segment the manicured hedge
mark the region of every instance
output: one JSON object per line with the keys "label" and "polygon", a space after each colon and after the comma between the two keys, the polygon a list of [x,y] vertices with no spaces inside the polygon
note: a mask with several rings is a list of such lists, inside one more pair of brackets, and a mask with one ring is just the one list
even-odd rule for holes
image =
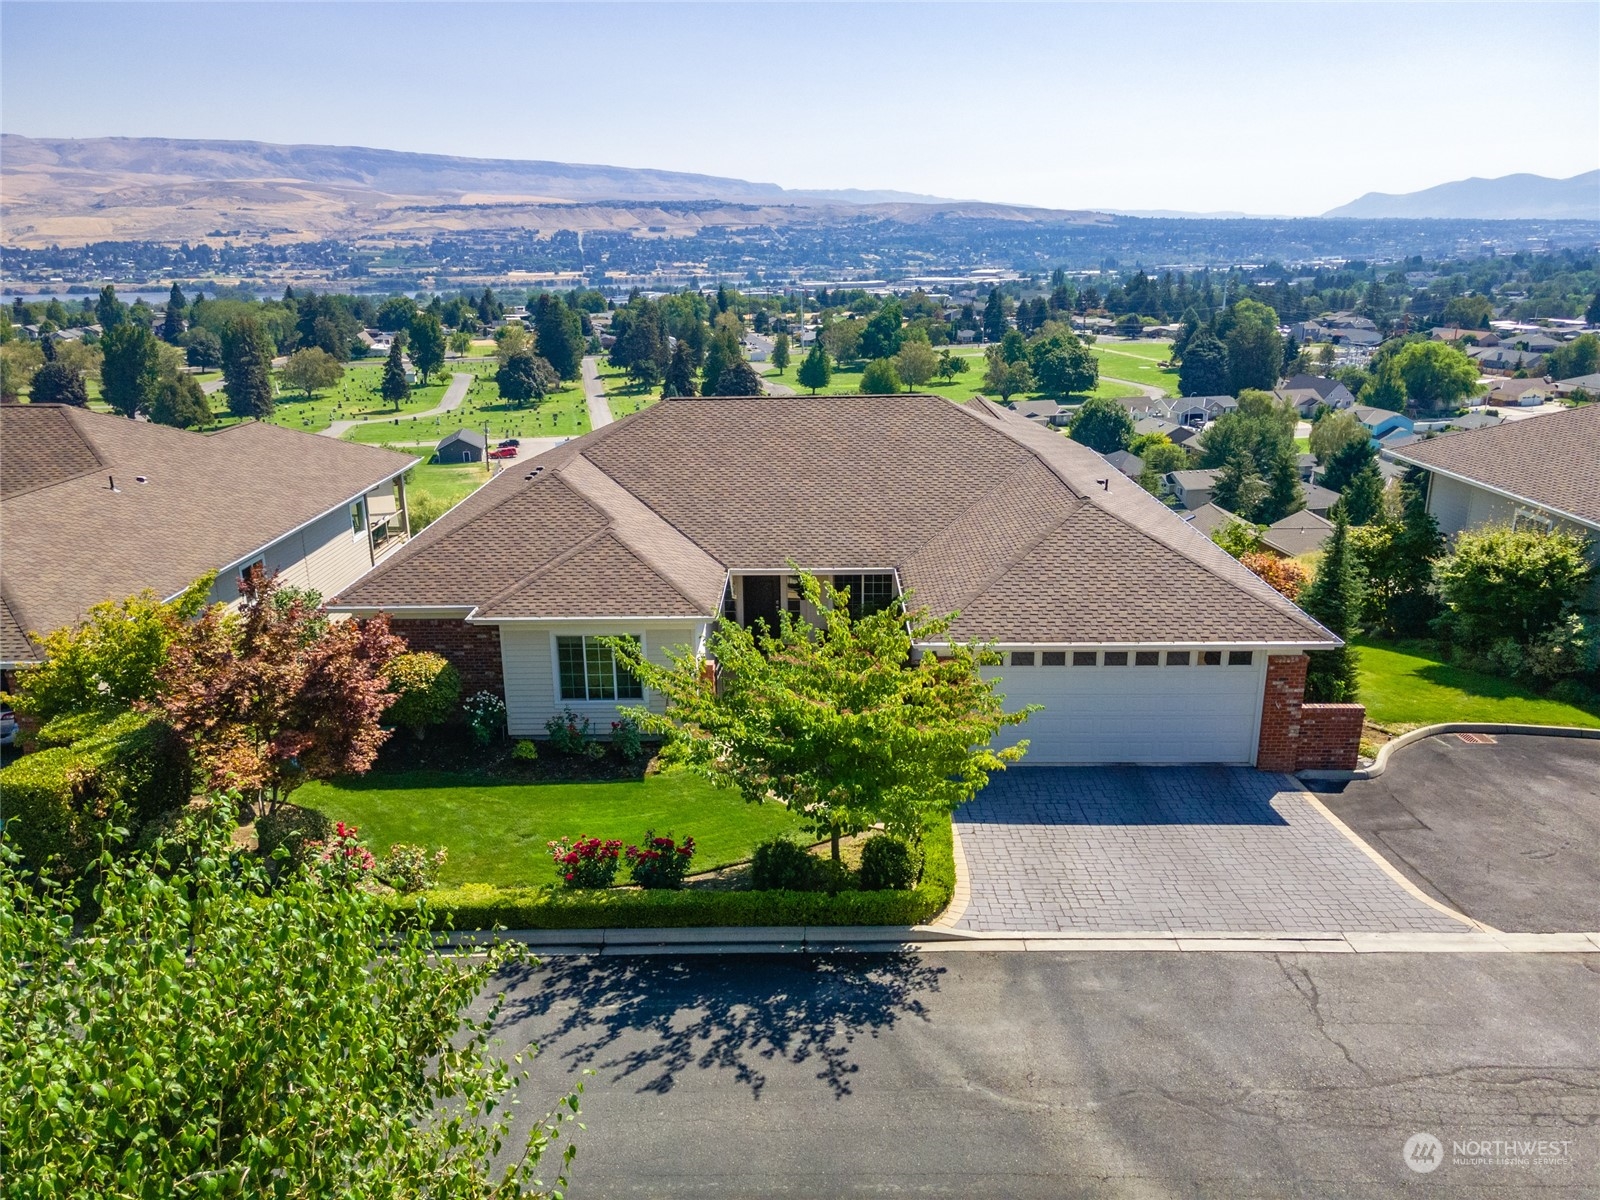
{"label": "manicured hedge", "polygon": [[[569,890],[555,887],[505,888],[472,884],[429,892],[427,898],[437,915],[437,928],[466,930],[493,929],[673,928],[709,926],[912,925],[930,920],[949,904],[955,881],[951,827],[948,816],[928,822],[923,834],[924,864],[922,877],[914,890],[827,893],[779,891],[646,891],[629,889]],[[397,909],[411,909],[417,897],[396,896],[390,899]]]}
{"label": "manicured hedge", "polygon": [[187,803],[193,788],[189,757],[169,725],[153,715],[128,712],[108,718],[102,715],[75,717],[45,725],[36,743],[48,747],[21,757],[0,771],[0,813],[8,836],[30,866],[36,867],[55,856],[69,873],[81,871],[98,852],[99,834],[110,817],[134,833],[151,818]]}

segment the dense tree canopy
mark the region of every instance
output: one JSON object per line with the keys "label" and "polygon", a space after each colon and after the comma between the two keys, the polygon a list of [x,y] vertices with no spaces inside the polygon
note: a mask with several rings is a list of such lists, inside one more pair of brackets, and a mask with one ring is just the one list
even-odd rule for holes
{"label": "dense tree canopy", "polygon": [[1104,397],[1090,397],[1081,407],[1071,426],[1070,437],[1102,454],[1107,454],[1126,449],[1133,434],[1134,424],[1128,409],[1117,401]]}
{"label": "dense tree canopy", "polygon": [[1273,309],[1255,300],[1245,299],[1235,304],[1230,311],[1230,319],[1224,338],[1227,347],[1231,384],[1227,394],[1236,395],[1244,389],[1272,390],[1277,387],[1283,361],[1284,341],[1278,330],[1278,315]]}

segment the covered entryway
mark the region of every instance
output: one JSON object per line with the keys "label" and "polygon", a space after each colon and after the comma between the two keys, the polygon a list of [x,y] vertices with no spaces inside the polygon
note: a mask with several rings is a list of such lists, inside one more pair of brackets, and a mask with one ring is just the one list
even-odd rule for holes
{"label": "covered entryway", "polygon": [[1192,649],[1060,650],[1007,650],[1005,665],[985,672],[1000,677],[1007,710],[1031,704],[1043,705],[1024,725],[1005,731],[1006,741],[1029,739],[1029,764],[1137,763],[1142,764],[1214,763],[1250,765],[1256,758],[1267,658],[1263,650]]}

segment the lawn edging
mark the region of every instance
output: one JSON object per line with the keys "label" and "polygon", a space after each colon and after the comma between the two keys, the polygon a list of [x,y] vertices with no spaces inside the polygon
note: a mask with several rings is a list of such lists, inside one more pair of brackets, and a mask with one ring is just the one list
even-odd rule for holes
{"label": "lawn edging", "polygon": [[1446,722],[1421,727],[1406,733],[1383,745],[1371,766],[1350,771],[1326,770],[1306,770],[1295,773],[1297,778],[1310,781],[1343,782],[1376,778],[1385,772],[1391,754],[1424,738],[1451,733],[1518,734],[1526,735],[1600,739],[1600,728],[1477,722]]}
{"label": "lawn edging", "polygon": [[[951,819],[947,816],[928,822],[923,831],[924,868],[916,888],[902,891],[802,892],[785,891],[639,890],[633,889],[571,890],[551,885],[515,888],[473,883],[425,893],[434,928],[444,932],[631,929],[675,929],[743,926],[759,928],[825,926],[906,927],[923,924],[945,909],[956,887]],[[417,895],[385,898],[398,917],[417,909]]]}

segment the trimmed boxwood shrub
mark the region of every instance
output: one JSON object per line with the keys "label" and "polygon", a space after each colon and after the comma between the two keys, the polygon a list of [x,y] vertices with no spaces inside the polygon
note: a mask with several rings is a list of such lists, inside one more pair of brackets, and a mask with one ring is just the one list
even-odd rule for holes
{"label": "trimmed boxwood shrub", "polygon": [[859,886],[863,891],[904,890],[914,886],[919,871],[918,852],[902,839],[886,833],[880,833],[869,837],[863,847],[859,875]]}
{"label": "trimmed boxwood shrub", "polygon": [[[495,929],[678,928],[706,926],[915,925],[933,918],[949,904],[955,881],[950,819],[946,815],[929,822],[923,829],[924,869],[916,888],[898,891],[843,891],[836,894],[791,891],[635,890],[567,891],[555,887],[505,888],[472,884],[427,893],[438,929],[467,930]],[[414,910],[416,897],[388,897],[398,917]]]}
{"label": "trimmed boxwood shrub", "polygon": [[54,856],[68,873],[80,873],[98,852],[100,832],[110,817],[136,835],[146,822],[187,803],[192,793],[192,770],[187,753],[171,727],[155,715],[129,712],[108,719],[102,714],[84,714],[51,722],[40,731],[39,743],[47,748],[21,757],[0,771],[0,804],[7,835],[31,867],[36,868]]}
{"label": "trimmed boxwood shrub", "polygon": [[402,654],[393,659],[385,669],[385,675],[396,698],[384,716],[387,721],[410,729],[419,739],[428,726],[443,723],[454,711],[460,698],[461,684],[459,672],[447,659],[437,653],[422,651]]}
{"label": "trimmed boxwood shrub", "polygon": [[823,884],[818,861],[805,847],[788,837],[778,837],[757,846],[752,857],[751,886],[756,891],[784,890],[805,892],[819,890]]}

